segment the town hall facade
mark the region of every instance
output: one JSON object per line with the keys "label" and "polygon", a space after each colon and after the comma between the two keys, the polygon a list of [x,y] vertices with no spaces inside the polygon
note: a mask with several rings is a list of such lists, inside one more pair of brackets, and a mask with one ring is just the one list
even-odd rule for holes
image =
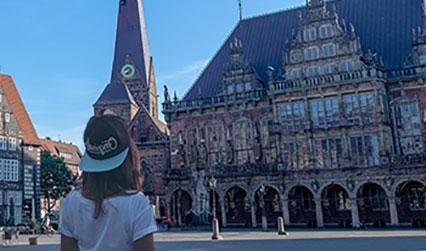
{"label": "town hall facade", "polygon": [[128,121],[130,130],[139,147],[142,157],[142,169],[147,179],[145,190],[162,215],[170,215],[176,225],[207,224],[212,216],[218,218],[222,226],[246,226],[275,225],[277,217],[284,217],[285,225],[311,227],[411,226],[426,227],[426,13],[424,0],[311,0],[304,6],[266,15],[241,20],[203,72],[182,99],[171,98],[166,87],[163,112],[167,125],[158,120],[158,104],[152,57],[150,57],[141,0],[121,0],[116,49],[112,80],[95,105],[95,112],[108,111],[118,114]]}

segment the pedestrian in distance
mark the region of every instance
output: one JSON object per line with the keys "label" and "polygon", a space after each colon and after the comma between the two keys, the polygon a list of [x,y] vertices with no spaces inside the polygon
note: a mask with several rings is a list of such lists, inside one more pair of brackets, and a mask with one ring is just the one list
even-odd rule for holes
{"label": "pedestrian in distance", "polygon": [[104,114],[92,117],[88,123],[84,133],[84,139],[86,151],[81,160],[80,167],[82,174],[79,178],[79,183],[76,189],[69,194],[62,202],[60,227],[61,235],[61,251],[154,251],[154,233],[158,229],[149,202],[142,192],[143,179],[140,169],[140,157],[137,147],[129,135],[126,123],[117,116]]}

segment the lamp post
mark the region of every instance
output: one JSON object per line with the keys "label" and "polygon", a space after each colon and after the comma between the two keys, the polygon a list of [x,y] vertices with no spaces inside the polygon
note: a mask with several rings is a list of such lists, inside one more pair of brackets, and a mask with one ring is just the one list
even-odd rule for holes
{"label": "lamp post", "polygon": [[216,180],[213,175],[209,180],[208,182],[210,190],[211,190],[212,202],[212,216],[213,214],[212,227],[213,232],[212,236],[212,240],[218,240],[222,239],[222,238],[221,234],[220,236],[219,223],[216,217],[216,206],[215,193],[215,189],[217,184],[217,180]]}
{"label": "lamp post", "polygon": [[209,186],[211,191],[212,197],[212,210],[213,220],[217,219],[216,218],[216,206],[215,189],[217,184],[217,180],[212,176],[209,181]]}
{"label": "lamp post", "polygon": [[267,232],[268,226],[266,215],[266,211],[264,198],[266,190],[266,188],[264,184],[262,184],[259,190],[260,194],[260,204],[262,212],[262,230]]}

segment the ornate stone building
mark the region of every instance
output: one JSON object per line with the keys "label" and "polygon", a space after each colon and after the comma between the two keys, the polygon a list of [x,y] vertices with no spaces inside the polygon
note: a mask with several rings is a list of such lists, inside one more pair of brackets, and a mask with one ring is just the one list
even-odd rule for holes
{"label": "ornate stone building", "polygon": [[426,19],[424,0],[311,0],[304,6],[266,15],[242,20],[237,26],[197,80],[181,100],[172,99],[165,94],[164,113],[170,132],[170,165],[164,166],[164,204],[177,225],[206,223],[209,215],[216,214],[224,226],[259,226],[263,220],[274,225],[278,216],[283,216],[287,225],[316,227],[331,226],[347,227],[374,226],[426,226]]}
{"label": "ornate stone building", "polygon": [[0,226],[9,225],[14,225],[23,223],[28,224],[32,218],[40,220],[40,143],[39,139],[13,80],[11,76],[0,74]]}

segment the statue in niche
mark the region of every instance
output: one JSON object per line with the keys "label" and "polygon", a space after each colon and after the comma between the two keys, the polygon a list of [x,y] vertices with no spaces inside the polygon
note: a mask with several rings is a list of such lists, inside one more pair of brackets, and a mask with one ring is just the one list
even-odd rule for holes
{"label": "statue in niche", "polygon": [[201,223],[205,224],[208,223],[209,203],[209,194],[207,186],[205,170],[201,170],[193,173],[193,177],[195,185],[195,197],[196,201],[195,210],[196,215],[200,216]]}

